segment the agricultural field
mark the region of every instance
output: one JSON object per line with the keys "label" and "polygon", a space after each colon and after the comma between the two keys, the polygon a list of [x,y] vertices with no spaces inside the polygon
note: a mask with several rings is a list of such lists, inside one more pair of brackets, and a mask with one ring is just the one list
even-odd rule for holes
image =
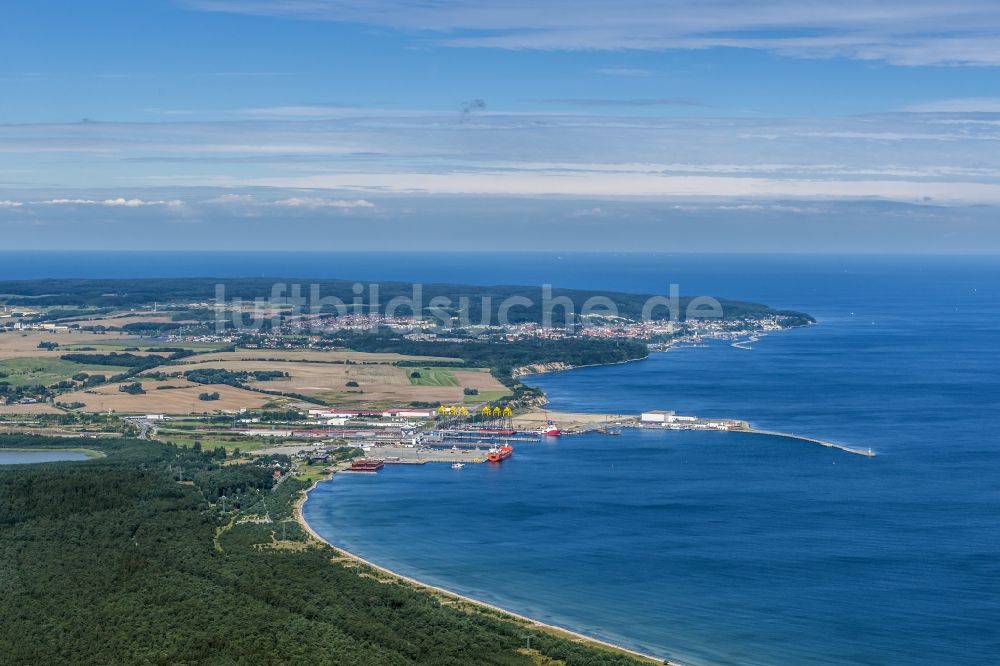
{"label": "agricultural field", "polygon": [[418,368],[406,368],[410,371],[409,378],[411,383],[420,386],[459,386],[460,384],[452,369],[448,368],[422,367]]}
{"label": "agricultural field", "polygon": [[[219,410],[232,411],[261,408],[275,402],[274,397],[238,388],[222,385],[205,385],[176,380],[170,381],[156,381],[139,379],[146,394],[133,395],[119,391],[119,383],[60,395],[59,401],[65,403],[79,402],[85,405],[80,411],[94,412],[186,414],[201,413],[211,413]],[[201,393],[219,393],[219,400],[206,401],[198,399]],[[158,386],[173,386],[178,388],[157,389]]]}
{"label": "agricultural field", "polygon": [[152,352],[148,350],[166,348],[190,350],[196,352],[214,351],[223,347],[222,343],[196,342],[166,342],[155,340],[111,337],[107,339],[91,340],[84,343],[62,346],[56,351],[65,352],[84,351],[89,348],[99,353],[122,352],[127,350],[136,355],[145,355],[151,353],[158,353],[163,354],[163,352]]}
{"label": "agricultural field", "polygon": [[[263,392],[306,395],[333,405],[378,408],[406,405],[413,402],[472,403],[495,400],[507,394],[507,389],[484,370],[440,366],[457,359],[346,351],[260,349],[256,350],[218,351],[223,345],[212,343],[171,343],[118,334],[97,334],[85,332],[32,332],[0,334],[0,379],[14,387],[57,384],[80,373],[109,377],[127,371],[126,367],[81,364],[59,358],[62,354],[91,350],[97,353],[125,352],[136,356],[150,355],[149,347],[182,348],[202,352],[181,364],[159,366],[146,372],[181,373],[192,370],[219,369],[237,372],[269,371],[289,374],[270,381],[248,381],[246,389],[224,385],[192,383],[182,378],[165,382],[178,388],[156,390],[157,382],[139,377],[148,392],[134,395],[118,391],[118,384],[60,394],[54,399],[63,404],[83,403],[82,412],[101,412],[195,414],[272,406],[280,409],[297,399],[268,395]],[[201,393],[220,392],[218,401],[198,400]],[[426,362],[424,367],[398,367],[397,361]],[[39,349],[41,342],[55,342],[60,346],[53,350]],[[466,388],[479,390],[479,395],[465,395]]]}
{"label": "agricultural field", "polygon": [[161,312],[144,314],[140,313],[126,313],[114,315],[105,315],[92,318],[82,318],[64,321],[60,322],[67,324],[77,324],[81,326],[89,326],[122,327],[130,324],[139,323],[185,323],[182,321],[174,321],[170,312]]}
{"label": "agricultural field", "polygon": [[24,404],[0,405],[0,415],[22,415],[45,414],[62,414],[63,411],[44,403],[34,403],[32,404]]}
{"label": "agricultural field", "polygon": [[[0,333],[0,360],[25,357],[58,356],[64,347],[77,346],[96,346],[101,343],[112,342],[116,344],[135,344],[133,337],[114,333],[105,334],[85,332],[73,332],[13,331]],[[48,351],[37,347],[41,342],[51,342],[59,344],[59,348],[54,351]]]}
{"label": "agricultural field", "polygon": [[489,403],[498,401],[510,395],[510,391],[501,385],[499,389],[480,389],[478,394],[474,395],[463,395],[462,402],[468,405],[477,405],[483,403]]}
{"label": "agricultural field", "polygon": [[36,353],[47,353],[51,356],[18,357],[0,360],[0,381],[4,381],[13,386],[42,385],[47,386],[69,378],[76,374],[81,372],[93,375],[99,375],[110,376],[121,372],[122,368],[81,364],[70,361],[63,360],[58,357],[58,352],[45,352],[36,349]]}
{"label": "agricultural field", "polygon": [[348,362],[360,364],[371,363],[389,363],[398,361],[445,362],[460,362],[461,359],[442,357],[420,356],[411,356],[392,353],[375,353],[344,350],[331,351],[292,349],[241,349],[231,352],[223,352],[201,355],[190,361],[200,363],[222,361],[243,361],[247,360],[262,361],[295,361],[322,362],[343,364]]}
{"label": "agricultural field", "polygon": [[[198,362],[157,368],[153,371],[181,372],[210,368],[241,372],[266,371],[288,373],[289,377],[268,381],[250,382],[249,387],[256,389],[308,395],[341,406],[354,405],[373,408],[403,405],[413,402],[438,402],[454,404],[465,401],[464,388],[473,388],[490,397],[471,396],[479,400],[493,399],[507,393],[506,388],[484,369],[398,367],[389,362],[373,362],[371,357],[395,355],[352,354],[354,359],[367,358],[365,363],[342,364],[301,361],[246,360],[229,360],[213,362]],[[410,378],[413,372],[421,373],[420,378]],[[357,386],[348,386],[348,382],[355,382]],[[233,357],[227,353],[219,356]]]}

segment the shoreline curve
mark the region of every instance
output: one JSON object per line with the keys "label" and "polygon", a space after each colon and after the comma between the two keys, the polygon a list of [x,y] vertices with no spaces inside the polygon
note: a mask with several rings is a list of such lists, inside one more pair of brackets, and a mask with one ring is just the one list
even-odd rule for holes
{"label": "shoreline curve", "polygon": [[[553,624],[547,623],[490,603],[486,602],[434,585],[426,583],[384,567],[329,542],[313,529],[304,516],[303,510],[311,492],[323,481],[331,481],[333,473],[325,478],[315,481],[311,486],[300,493],[300,497],[295,501],[293,513],[296,521],[312,539],[331,548],[346,558],[421,590],[436,594],[505,616],[509,619],[519,621],[538,629],[561,637],[573,639],[614,652],[624,653],[641,661],[669,666],[685,666],[684,664],[668,658],[655,656]],[[519,380],[523,377],[571,370],[580,368],[631,363],[649,359],[648,354],[644,357],[606,363],[585,364],[577,366],[565,363],[543,363],[516,367],[511,374],[513,379]],[[789,438],[820,445],[867,457],[875,457],[873,452],[800,435],[750,428],[741,432]],[[541,405],[547,404],[548,396],[542,391]]]}
{"label": "shoreline curve", "polygon": [[307,489],[301,492],[301,496],[294,504],[294,516],[297,523],[315,540],[333,549],[342,555],[358,563],[376,570],[393,578],[411,585],[421,590],[432,592],[475,606],[482,610],[486,610],[498,613],[536,628],[566,638],[575,639],[614,652],[624,653],[642,661],[670,666],[686,666],[681,663],[668,658],[655,656],[553,624],[547,623],[471,597],[437,586],[429,584],[391,570],[366,559],[331,543],[318,534],[305,519],[303,509],[312,490],[316,488],[320,482],[331,480],[332,476],[318,480]]}

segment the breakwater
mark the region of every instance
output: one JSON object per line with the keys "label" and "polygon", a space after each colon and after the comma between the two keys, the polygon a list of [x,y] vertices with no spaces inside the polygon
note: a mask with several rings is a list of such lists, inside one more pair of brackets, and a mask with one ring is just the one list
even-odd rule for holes
{"label": "breakwater", "polygon": [[875,457],[875,452],[870,448],[863,448],[853,447],[829,441],[811,437],[777,431],[762,430],[749,428],[741,432],[793,439],[826,447],[837,449],[849,453],[869,457]]}

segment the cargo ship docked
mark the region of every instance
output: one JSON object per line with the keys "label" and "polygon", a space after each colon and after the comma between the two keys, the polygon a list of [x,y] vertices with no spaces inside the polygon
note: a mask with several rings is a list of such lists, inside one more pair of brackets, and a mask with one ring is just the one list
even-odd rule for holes
{"label": "cargo ship docked", "polygon": [[375,473],[385,465],[384,460],[368,459],[359,459],[352,462],[351,466],[345,471],[354,472],[360,472]]}
{"label": "cargo ship docked", "polygon": [[500,462],[510,457],[513,452],[513,447],[507,444],[505,444],[498,447],[496,446],[490,448],[487,453],[487,458],[489,462]]}

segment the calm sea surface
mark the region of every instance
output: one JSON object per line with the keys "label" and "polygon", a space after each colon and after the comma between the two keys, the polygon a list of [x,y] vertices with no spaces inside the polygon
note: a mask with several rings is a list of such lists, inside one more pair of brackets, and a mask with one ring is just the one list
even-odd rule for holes
{"label": "calm sea surface", "polygon": [[749,352],[722,345],[674,350],[645,361],[534,377],[529,381],[549,393],[552,409],[627,413],[656,408],[747,419],[758,426],[807,434],[877,451],[873,460],[802,443],[745,434],[632,431],[618,437],[590,435],[519,446],[504,465],[389,467],[375,476],[341,476],[316,488],[304,508],[309,522],[331,542],[405,574],[529,615],[691,664],[833,665],[989,664],[1000,658],[1000,391],[1000,262],[996,258],[714,257],[654,255],[278,255],[22,256],[0,262],[0,278],[107,275],[267,275],[491,283],[516,283],[663,292],[672,281],[686,294],[714,294],[809,311],[819,324],[764,338]]}

